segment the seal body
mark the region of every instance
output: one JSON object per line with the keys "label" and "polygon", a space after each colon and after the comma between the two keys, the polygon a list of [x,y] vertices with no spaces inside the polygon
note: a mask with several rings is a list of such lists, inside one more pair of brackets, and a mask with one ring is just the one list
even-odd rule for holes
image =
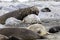
{"label": "seal body", "polygon": [[38,16],[34,14],[31,14],[27,16],[23,19],[24,23],[40,23],[41,22],[39,17]]}
{"label": "seal body", "polygon": [[16,10],[5,14],[1,16],[0,17],[0,23],[4,24],[7,18],[14,17],[20,20],[23,20],[23,18],[30,14],[34,14],[38,15],[39,11],[37,7],[33,6],[31,7],[25,8]]}
{"label": "seal body", "polygon": [[48,33],[45,27],[46,26],[44,26],[40,24],[32,24],[34,25],[30,25],[27,29],[31,30],[38,33],[42,36],[46,35]]}
{"label": "seal body", "polygon": [[5,28],[0,30],[0,34],[4,35],[10,38],[11,40],[11,37],[14,38],[26,40],[34,40],[41,37],[40,36],[39,34],[27,29],[23,28]]}

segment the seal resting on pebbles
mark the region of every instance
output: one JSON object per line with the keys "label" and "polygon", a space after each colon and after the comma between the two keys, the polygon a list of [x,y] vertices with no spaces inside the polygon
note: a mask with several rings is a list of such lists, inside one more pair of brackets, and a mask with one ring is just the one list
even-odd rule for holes
{"label": "seal resting on pebbles", "polygon": [[27,16],[23,19],[24,24],[25,23],[40,23],[40,19],[37,15],[33,14],[31,14]]}
{"label": "seal resting on pebbles", "polygon": [[32,24],[34,25],[30,25],[30,26],[26,28],[28,29],[38,33],[42,36],[44,36],[49,33],[47,31],[45,27],[46,26],[44,26],[40,24]]}
{"label": "seal resting on pebbles", "polygon": [[10,38],[10,37],[19,39],[28,40],[33,40],[41,38],[40,37],[40,35],[39,34],[27,29],[23,28],[4,28],[0,30],[0,34],[4,35]]}
{"label": "seal resting on pebbles", "polygon": [[51,28],[50,28],[48,32],[51,33],[56,33],[60,31],[60,26],[56,26]]}
{"label": "seal resting on pebbles", "polygon": [[16,10],[5,14],[1,16],[0,17],[0,23],[4,24],[7,18],[14,17],[20,20],[23,20],[23,18],[30,14],[34,14],[38,15],[39,13],[39,11],[37,7],[36,6],[32,6],[32,7],[25,8]]}

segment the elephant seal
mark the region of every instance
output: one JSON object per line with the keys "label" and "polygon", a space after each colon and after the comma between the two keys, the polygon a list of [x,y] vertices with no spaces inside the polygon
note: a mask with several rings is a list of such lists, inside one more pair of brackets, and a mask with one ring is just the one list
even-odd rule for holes
{"label": "elephant seal", "polygon": [[30,14],[34,14],[38,15],[39,13],[39,11],[37,7],[35,6],[30,7],[21,9],[20,9],[13,11],[12,11],[1,16],[0,17],[0,23],[4,24],[7,18],[14,17],[20,20],[23,20],[23,18]]}
{"label": "elephant seal", "polygon": [[51,33],[56,33],[60,31],[60,26],[56,26],[51,28],[50,28],[48,32]]}
{"label": "elephant seal", "polygon": [[40,34],[40,36],[44,36],[48,34],[47,30],[46,30],[45,26],[44,26],[40,24],[32,24],[34,25],[30,25],[30,26],[26,28],[28,29]]}
{"label": "elephant seal", "polygon": [[[11,39],[14,38],[26,40],[32,40],[39,39],[41,36],[39,34],[32,31],[25,28],[4,28],[0,30],[0,34],[4,35],[10,38]],[[11,38],[11,37],[12,37],[13,38]]]}

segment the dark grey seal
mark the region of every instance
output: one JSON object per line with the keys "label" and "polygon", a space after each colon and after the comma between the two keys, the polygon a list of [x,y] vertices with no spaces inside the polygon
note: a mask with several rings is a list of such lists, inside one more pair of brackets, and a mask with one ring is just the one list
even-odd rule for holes
{"label": "dark grey seal", "polygon": [[25,8],[16,10],[5,14],[1,16],[0,17],[0,23],[4,24],[7,18],[14,17],[20,20],[23,20],[23,18],[30,14],[34,14],[38,15],[39,11],[37,7],[36,6],[32,6],[32,7]]}
{"label": "dark grey seal", "polygon": [[41,38],[41,36],[39,34],[27,29],[23,28],[4,28],[0,30],[0,34],[7,36],[9,39],[8,40],[13,39],[22,40],[20,39],[25,40],[35,40]]}

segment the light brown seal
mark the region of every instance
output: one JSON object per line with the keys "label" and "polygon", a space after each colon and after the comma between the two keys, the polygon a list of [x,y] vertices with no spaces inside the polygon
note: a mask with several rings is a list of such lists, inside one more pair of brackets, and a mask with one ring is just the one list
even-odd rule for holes
{"label": "light brown seal", "polygon": [[45,27],[46,26],[44,26],[40,24],[32,24],[34,25],[30,25],[30,26],[26,28],[30,30],[31,30],[40,34],[40,36],[44,36],[49,33],[47,31]]}

